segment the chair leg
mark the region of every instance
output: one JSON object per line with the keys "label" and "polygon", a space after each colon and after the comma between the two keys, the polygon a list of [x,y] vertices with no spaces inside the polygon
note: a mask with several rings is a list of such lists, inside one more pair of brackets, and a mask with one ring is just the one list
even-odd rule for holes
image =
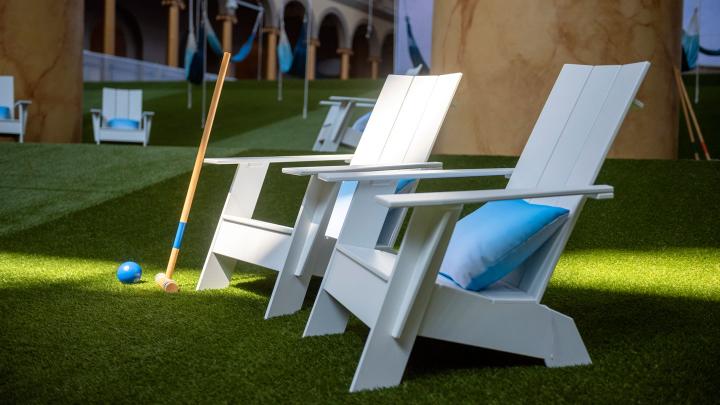
{"label": "chair leg", "polygon": [[553,355],[544,360],[547,367],[558,367],[582,365],[587,365],[591,364],[591,360],[585,346],[572,318],[558,312],[551,310],[552,318],[553,344]]}
{"label": "chair leg", "polygon": [[303,337],[344,333],[346,328],[350,314],[348,310],[324,290],[324,279],[321,285],[309,318],[303,333]]}
{"label": "chair leg", "polygon": [[377,328],[372,328],[368,337],[350,388],[350,392],[379,388],[396,386],[400,383],[416,338],[416,334],[408,334],[397,339],[392,337],[388,331]]}
{"label": "chair leg", "polygon": [[215,289],[225,288],[229,286],[233,270],[237,261],[234,259],[219,255],[212,252],[209,253],[199,279],[196,290]]}
{"label": "chair leg", "polygon": [[274,288],[265,315],[265,319],[295,313],[301,308],[303,302],[312,276],[308,271],[300,276],[296,276],[288,269],[282,269],[278,274]]}

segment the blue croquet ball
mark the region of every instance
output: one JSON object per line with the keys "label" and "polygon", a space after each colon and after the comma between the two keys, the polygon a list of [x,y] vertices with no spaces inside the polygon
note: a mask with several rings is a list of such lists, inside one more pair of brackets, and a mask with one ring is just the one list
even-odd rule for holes
{"label": "blue croquet ball", "polygon": [[117,277],[120,282],[125,284],[129,284],[137,282],[141,279],[142,271],[141,267],[137,263],[130,261],[121,264],[118,268],[117,273]]}

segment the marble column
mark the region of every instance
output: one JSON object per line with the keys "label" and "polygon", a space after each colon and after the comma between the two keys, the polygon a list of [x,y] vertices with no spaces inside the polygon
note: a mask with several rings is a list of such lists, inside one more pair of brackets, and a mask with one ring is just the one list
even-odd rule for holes
{"label": "marble column", "polygon": [[444,0],[435,2],[433,19],[432,74],[463,72],[463,78],[436,145],[435,153],[518,155],[522,150],[563,64],[623,64],[646,60],[652,64],[637,97],[645,103],[644,110],[630,109],[609,156],[628,158],[675,158],[677,153],[678,101],[673,78],[673,67],[680,63],[680,49],[682,4],[681,0],[644,1],[570,0]]}
{"label": "marble column", "polygon": [[311,38],[308,44],[307,53],[308,51],[308,57],[307,76],[308,80],[316,80],[316,59],[317,49],[320,45],[320,41],[316,38]]}
{"label": "marble column", "polygon": [[104,14],[103,37],[103,53],[111,55],[115,55],[115,24],[116,4],[115,0],[104,0]]}
{"label": "marble column", "polygon": [[167,45],[167,66],[178,67],[179,37],[179,12],[185,8],[185,3],[181,0],[163,0],[162,4],[168,7],[168,22]]}
{"label": "marble column", "polygon": [[379,64],[382,60],[378,57],[370,57],[368,60],[371,65],[371,78],[374,79],[378,79],[379,75]]}
{"label": "marble column", "polygon": [[82,65],[83,21],[84,8],[81,0],[55,0],[38,7],[36,2],[24,0],[1,0],[0,5],[0,75],[14,76],[15,99],[25,99],[33,101],[28,110],[27,131],[25,137],[25,142],[49,142],[56,143],[79,142],[81,138],[83,91]]}
{"label": "marble column", "polygon": [[352,49],[346,48],[338,48],[337,53],[341,56],[341,60],[340,79],[345,80],[349,79],[350,65],[350,56],[353,54]]}
{"label": "marble column", "polygon": [[277,80],[277,42],[279,31],[276,27],[269,27],[267,28],[263,28],[263,32],[264,32],[267,39],[267,48],[263,51],[266,52],[266,80]]}

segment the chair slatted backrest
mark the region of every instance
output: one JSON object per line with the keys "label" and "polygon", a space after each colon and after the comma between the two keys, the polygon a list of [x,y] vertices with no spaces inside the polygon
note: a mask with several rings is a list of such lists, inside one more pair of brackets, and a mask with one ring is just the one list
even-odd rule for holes
{"label": "chair slatted backrest", "polygon": [[[351,163],[355,165],[386,163],[425,162],[429,156],[461,78],[461,73],[436,76],[409,76],[389,75],[374,108]],[[341,193],[334,207],[326,235],[337,238],[348,209],[356,184],[346,182],[341,187]]]}
{"label": "chair slatted backrest", "polygon": [[121,89],[103,88],[102,101],[102,115],[108,120],[116,118],[136,120],[140,123],[142,116],[142,90],[129,90]]}
{"label": "chair slatted backrest", "polygon": [[[649,67],[648,61],[629,65],[597,66],[564,65],[522,153],[507,187],[517,189],[542,187],[585,186],[594,184],[605,158]],[[584,201],[580,196],[533,199],[538,203],[563,207],[570,210],[570,218],[553,239],[520,269],[508,276],[505,281],[517,286],[535,295],[538,300],[542,297],[556,263],[575,222]]]}
{"label": "chair slatted backrest", "polygon": [[14,106],[14,80],[13,76],[0,76],[0,106],[9,108],[11,111],[11,117],[13,116]]}

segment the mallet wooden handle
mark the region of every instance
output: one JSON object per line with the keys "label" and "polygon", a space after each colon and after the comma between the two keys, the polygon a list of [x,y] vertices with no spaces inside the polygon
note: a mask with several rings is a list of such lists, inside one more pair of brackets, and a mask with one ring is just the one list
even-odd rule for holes
{"label": "mallet wooden handle", "polygon": [[166,270],[165,275],[170,280],[174,272],[183,236],[185,225],[187,223],[193,200],[200,174],[214,120],[219,100],[229,64],[231,53],[225,52],[223,56],[212,98],[202,137],[196,158],[181,215],[175,239]]}

